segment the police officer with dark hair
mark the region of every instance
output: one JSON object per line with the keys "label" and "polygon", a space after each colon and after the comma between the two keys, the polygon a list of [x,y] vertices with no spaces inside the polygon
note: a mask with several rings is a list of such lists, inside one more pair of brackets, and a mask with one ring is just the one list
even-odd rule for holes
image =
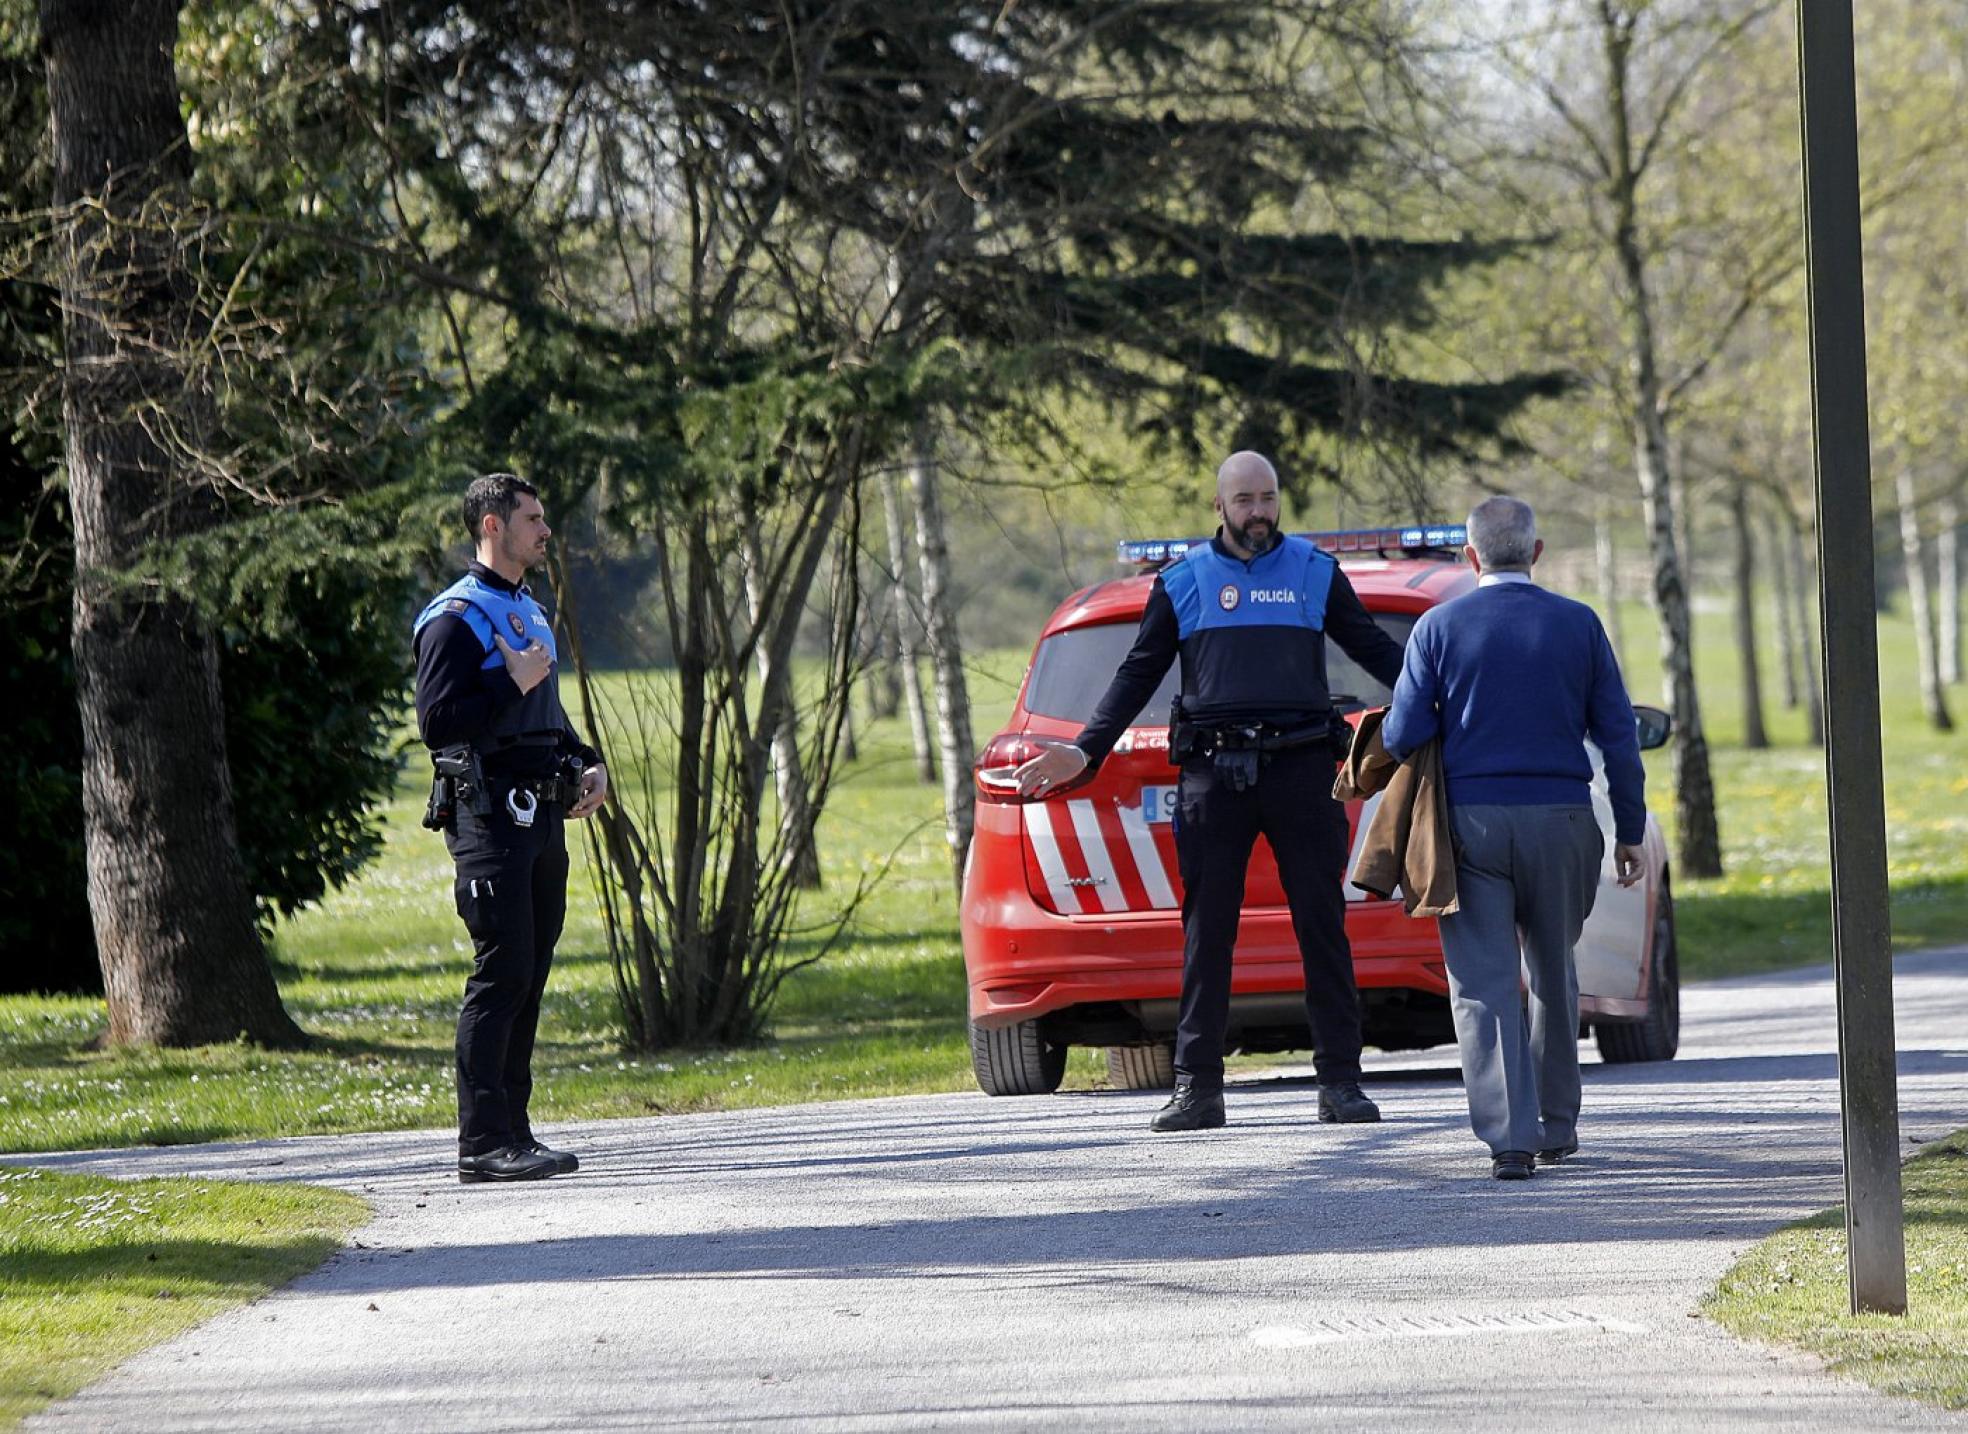
{"label": "police officer with dark hair", "polygon": [[443,831],[456,866],[455,900],[476,949],[456,1032],[461,1182],[537,1180],[578,1168],[576,1156],[547,1148],[535,1137],[529,1121],[530,1063],[543,994],[564,915],[568,866],[562,817],[583,818],[596,811],[607,793],[607,775],[599,754],[578,739],[563,710],[557,689],[555,640],[549,622],[522,579],[545,561],[550,530],[535,485],[499,472],[473,480],[464,497],[464,516],[478,556],[467,573],[429,602],[415,623],[416,705],[420,734],[432,751],[436,774],[426,825]]}
{"label": "police officer with dark hair", "polygon": [[1131,649],[1076,743],[1053,747],[1019,767],[1019,790],[1029,797],[1057,787],[1104,759],[1179,656],[1181,696],[1171,731],[1171,759],[1180,764],[1175,842],[1183,885],[1184,966],[1175,1055],[1174,1096],[1150,1123],[1156,1131],[1186,1131],[1224,1125],[1223,1074],[1232,962],[1251,850],[1261,832],[1273,848],[1301,953],[1323,1122],[1377,1122],[1380,1111],[1361,1089],[1359,1002],[1345,927],[1343,877],[1350,837],[1344,807],[1332,798],[1335,745],[1346,731],[1332,709],[1324,660],[1327,635],[1374,677],[1391,686],[1402,670],[1402,648],[1374,623],[1335,560],[1305,539],[1279,535],[1277,474],[1262,454],[1235,452],[1219,469],[1214,506],[1223,523],[1210,543],[1197,546],[1159,573]]}

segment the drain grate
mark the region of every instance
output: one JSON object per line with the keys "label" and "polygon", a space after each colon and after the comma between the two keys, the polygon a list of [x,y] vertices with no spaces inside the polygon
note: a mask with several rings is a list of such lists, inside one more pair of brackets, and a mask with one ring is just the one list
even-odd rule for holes
{"label": "drain grate", "polygon": [[1314,1321],[1307,1325],[1268,1325],[1250,1331],[1249,1340],[1264,1348],[1291,1348],[1355,1340],[1470,1337],[1504,1334],[1553,1334],[1582,1331],[1633,1334],[1646,1333],[1645,1326],[1601,1315],[1563,1310],[1501,1312],[1464,1315],[1335,1316]]}

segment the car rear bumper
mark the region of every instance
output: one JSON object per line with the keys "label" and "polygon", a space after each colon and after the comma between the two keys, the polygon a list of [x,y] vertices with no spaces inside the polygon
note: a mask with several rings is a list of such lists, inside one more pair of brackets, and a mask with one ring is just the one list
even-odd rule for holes
{"label": "car rear bumper", "polygon": [[[1061,917],[1016,898],[967,902],[963,930],[970,1019],[983,1028],[998,1028],[1077,1007],[1175,1001],[1181,992],[1182,933],[1179,919],[1167,912]],[[1357,984],[1363,993],[1406,990],[1446,1000],[1449,988],[1435,920],[1407,917],[1397,901],[1350,903],[1347,922]],[[1232,1001],[1303,993],[1302,961],[1287,910],[1245,911],[1233,957]],[[1637,1020],[1646,1015],[1646,1000],[1581,995],[1581,1017],[1586,1019]]]}

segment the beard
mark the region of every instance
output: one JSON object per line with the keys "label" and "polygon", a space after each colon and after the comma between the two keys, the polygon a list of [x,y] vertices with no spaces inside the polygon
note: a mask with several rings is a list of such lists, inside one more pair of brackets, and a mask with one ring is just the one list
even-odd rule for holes
{"label": "beard", "polygon": [[1254,518],[1241,527],[1224,520],[1226,533],[1242,548],[1256,556],[1268,551],[1277,538],[1277,526],[1266,519]]}
{"label": "beard", "polygon": [[501,556],[506,561],[516,565],[523,571],[536,569],[544,565],[546,558],[545,545],[533,546],[518,539],[508,531],[501,539]]}

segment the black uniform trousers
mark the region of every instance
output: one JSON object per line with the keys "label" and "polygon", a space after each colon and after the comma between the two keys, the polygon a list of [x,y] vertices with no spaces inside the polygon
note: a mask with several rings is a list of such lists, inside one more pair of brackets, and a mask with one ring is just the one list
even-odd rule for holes
{"label": "black uniform trousers", "polygon": [[456,1032],[460,1154],[471,1157],[532,1139],[528,1108],[532,1084],[530,1065],[543,993],[564,918],[568,868],[562,808],[541,802],[531,827],[519,827],[505,807],[502,787],[491,813],[482,817],[460,810],[446,840],[456,865],[455,903],[475,945],[473,972],[467,981]]}
{"label": "black uniform trousers", "polygon": [[1362,1043],[1359,1000],[1345,927],[1344,870],[1350,848],[1345,808],[1330,795],[1335,770],[1331,749],[1323,742],[1266,755],[1256,783],[1240,792],[1218,773],[1211,757],[1195,757],[1183,763],[1179,778],[1176,847],[1183,884],[1184,966],[1174,1064],[1178,1074],[1204,1090],[1222,1086],[1232,964],[1250,857],[1258,834],[1266,836],[1275,856],[1303,963],[1306,1002],[1318,1080],[1324,1085],[1359,1080]]}

